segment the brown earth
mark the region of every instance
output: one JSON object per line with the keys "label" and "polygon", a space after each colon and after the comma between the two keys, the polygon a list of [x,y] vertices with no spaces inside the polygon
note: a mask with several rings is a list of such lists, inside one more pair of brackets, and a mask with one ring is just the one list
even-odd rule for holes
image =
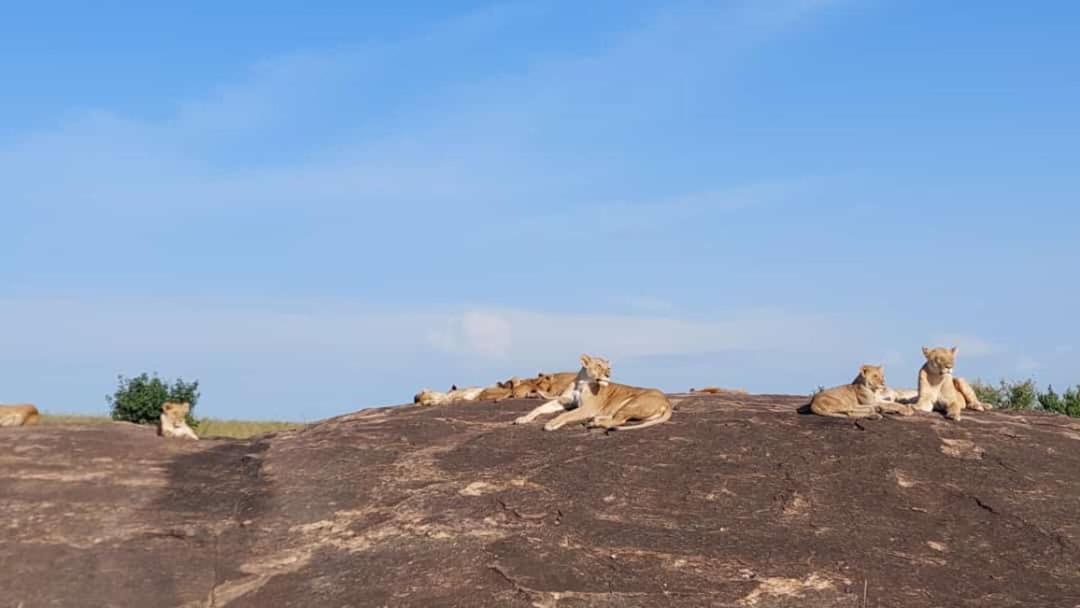
{"label": "brown earth", "polygon": [[161,607],[412,606],[584,607],[1065,607],[1080,606],[1080,421],[1046,414],[972,413],[957,425],[931,414],[856,423],[796,414],[805,397],[683,394],[672,422],[640,432],[590,432],[578,427],[554,433],[508,423],[537,402],[472,403],[426,409],[412,406],[362,411],[300,429],[249,440],[168,441],[131,424],[15,428],[0,431],[0,607],[78,606]]}

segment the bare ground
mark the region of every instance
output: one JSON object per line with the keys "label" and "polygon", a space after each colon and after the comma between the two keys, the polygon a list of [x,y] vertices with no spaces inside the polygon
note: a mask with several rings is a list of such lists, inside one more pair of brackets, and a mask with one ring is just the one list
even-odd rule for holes
{"label": "bare ground", "polygon": [[0,431],[0,606],[180,606],[653,607],[1080,607],[1080,421],[1044,414],[972,413],[957,425],[932,414],[859,423],[796,414],[805,397],[683,394],[672,422],[640,432],[591,433],[579,427],[546,434],[539,425],[511,426],[511,421],[537,402],[473,403],[426,409],[413,406],[368,410],[253,440],[163,441],[149,429],[127,424],[33,427]]}

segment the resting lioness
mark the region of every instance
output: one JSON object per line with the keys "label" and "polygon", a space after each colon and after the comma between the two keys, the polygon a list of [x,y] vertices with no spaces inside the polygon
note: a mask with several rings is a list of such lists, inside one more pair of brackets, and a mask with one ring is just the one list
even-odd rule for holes
{"label": "resting lioness", "polygon": [[0,427],[32,425],[40,422],[40,415],[38,410],[33,404],[16,404],[12,405],[0,405]]}
{"label": "resting lioness", "polygon": [[986,406],[981,403],[972,387],[964,379],[953,376],[957,351],[957,347],[947,348],[942,347],[930,348],[924,346],[922,350],[926,360],[919,373],[918,382],[918,395],[914,408],[927,412],[932,411],[936,408],[945,410],[946,417],[953,420],[960,420],[962,411],[967,408],[982,412]]}
{"label": "resting lioness", "polygon": [[[582,368],[576,376],[574,385],[560,397],[536,408],[529,415],[516,420],[515,424],[525,423],[542,414],[574,408],[564,412],[543,426],[546,431],[553,431],[569,423],[587,421],[590,427],[628,430],[644,428],[670,420],[673,406],[665,395],[657,389],[639,388],[610,382],[611,365],[603,358],[581,355]],[[626,425],[629,420],[639,420],[640,424]]]}
{"label": "resting lioness", "polygon": [[190,404],[187,402],[165,402],[162,406],[162,413],[160,417],[158,431],[161,436],[169,438],[184,438],[198,440],[198,437],[186,422],[186,417],[190,411]]}
{"label": "resting lioness", "polygon": [[810,409],[813,413],[824,416],[847,418],[880,418],[882,412],[912,415],[914,410],[909,406],[886,401],[880,398],[886,386],[883,366],[862,365],[858,374],[852,383],[831,388],[815,394],[811,400]]}
{"label": "resting lioness", "polygon": [[413,402],[422,406],[441,405],[461,401],[475,401],[485,389],[478,387],[473,387],[458,389],[455,384],[448,392],[435,391],[427,388],[423,389],[414,396]]}
{"label": "resting lioness", "polygon": [[553,399],[564,394],[569,390],[572,390],[577,378],[578,374],[573,372],[563,372],[551,373],[539,372],[537,376],[539,380],[538,384],[541,390],[541,396],[547,399]]}

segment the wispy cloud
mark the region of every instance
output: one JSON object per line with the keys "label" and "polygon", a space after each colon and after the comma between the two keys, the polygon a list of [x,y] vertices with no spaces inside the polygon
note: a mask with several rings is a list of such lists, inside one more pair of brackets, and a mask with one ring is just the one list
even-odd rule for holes
{"label": "wispy cloud", "polygon": [[977,358],[1000,354],[1005,350],[1002,347],[982,338],[976,336],[957,334],[946,334],[936,337],[933,344],[926,344],[931,347],[940,346],[952,347],[957,346],[959,356]]}

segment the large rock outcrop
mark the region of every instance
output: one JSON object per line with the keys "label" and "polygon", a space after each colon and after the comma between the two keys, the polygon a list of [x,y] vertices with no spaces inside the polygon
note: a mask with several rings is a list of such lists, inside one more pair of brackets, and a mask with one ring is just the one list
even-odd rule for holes
{"label": "large rock outcrop", "polygon": [[779,396],[682,396],[671,423],[638,432],[544,431],[509,423],[536,402],[474,403],[426,409],[412,406],[367,410],[254,440],[166,441],[133,424],[0,430],[0,606],[244,607],[481,606],[980,607],[1072,607],[1080,605],[1080,422],[1046,414],[972,413],[957,424],[932,414],[855,423],[796,414],[804,398]]}

